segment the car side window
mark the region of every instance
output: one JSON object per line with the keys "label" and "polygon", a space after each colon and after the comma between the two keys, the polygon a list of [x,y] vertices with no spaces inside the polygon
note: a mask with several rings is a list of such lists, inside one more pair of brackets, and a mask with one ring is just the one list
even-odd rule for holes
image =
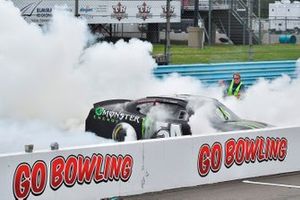
{"label": "car side window", "polygon": [[179,113],[178,119],[181,120],[187,120],[188,119],[188,115],[187,111],[184,110],[180,110]]}

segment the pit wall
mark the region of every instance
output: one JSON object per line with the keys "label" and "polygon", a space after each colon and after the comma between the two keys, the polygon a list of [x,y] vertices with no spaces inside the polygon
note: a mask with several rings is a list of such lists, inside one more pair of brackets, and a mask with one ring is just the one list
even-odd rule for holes
{"label": "pit wall", "polygon": [[274,174],[291,172],[300,170],[300,161],[299,157],[300,147],[300,127],[287,127],[222,133],[197,136],[186,136],[175,138],[147,140],[125,143],[109,144],[50,151],[4,155],[0,155],[0,192],[2,200],[23,199],[69,199],[76,200],[93,199],[97,200],[108,197],[123,196],[159,191],[176,188],[193,186]]}

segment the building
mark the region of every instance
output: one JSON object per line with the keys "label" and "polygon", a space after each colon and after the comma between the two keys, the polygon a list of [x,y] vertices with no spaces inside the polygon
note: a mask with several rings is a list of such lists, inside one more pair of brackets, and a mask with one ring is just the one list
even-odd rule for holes
{"label": "building", "polygon": [[280,1],[275,1],[275,3],[270,3],[269,6],[269,12],[270,30],[273,32],[299,32],[300,28],[300,1],[297,1],[291,2],[288,0],[284,0]]}

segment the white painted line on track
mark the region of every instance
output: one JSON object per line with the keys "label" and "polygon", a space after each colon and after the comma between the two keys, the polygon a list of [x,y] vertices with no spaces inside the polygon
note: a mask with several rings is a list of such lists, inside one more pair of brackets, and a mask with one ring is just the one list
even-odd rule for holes
{"label": "white painted line on track", "polygon": [[271,186],[284,187],[289,188],[293,188],[300,189],[300,186],[294,185],[281,184],[271,183],[259,182],[244,180],[246,181],[242,181],[243,183],[252,184],[262,185]]}

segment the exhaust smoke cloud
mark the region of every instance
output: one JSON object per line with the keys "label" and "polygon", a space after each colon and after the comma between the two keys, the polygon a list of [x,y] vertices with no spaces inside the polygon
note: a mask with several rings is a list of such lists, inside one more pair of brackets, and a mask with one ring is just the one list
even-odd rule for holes
{"label": "exhaust smoke cloud", "polygon": [[[73,17],[70,13],[59,10],[54,11],[53,19],[50,24],[41,28],[34,24],[29,24],[21,17],[18,9],[9,1],[0,1],[0,138],[0,153],[23,151],[25,144],[31,143],[35,145],[35,149],[49,149],[49,145],[53,142],[58,142],[61,147],[94,144],[111,141],[100,138],[91,133],[84,133],[84,121],[93,103],[103,100],[114,98],[125,98],[132,99],[152,95],[183,93],[197,94],[222,99],[222,87],[206,87],[199,81],[189,77],[184,77],[174,74],[162,80],[155,79],[151,72],[156,65],[151,55],[152,47],[150,43],[135,39],[125,42],[121,40],[114,44],[105,42],[87,46],[92,43],[93,37],[89,32],[85,21]],[[272,82],[261,80],[248,90],[246,97],[241,101],[231,98],[222,101],[242,117],[266,122],[276,125],[300,125],[300,119],[297,114],[300,97],[297,92],[300,87],[300,80],[291,81],[286,76]],[[199,110],[191,120],[192,128],[200,135],[199,121],[204,123],[207,118]],[[200,127],[207,127],[201,133],[213,131],[208,124]]]}

